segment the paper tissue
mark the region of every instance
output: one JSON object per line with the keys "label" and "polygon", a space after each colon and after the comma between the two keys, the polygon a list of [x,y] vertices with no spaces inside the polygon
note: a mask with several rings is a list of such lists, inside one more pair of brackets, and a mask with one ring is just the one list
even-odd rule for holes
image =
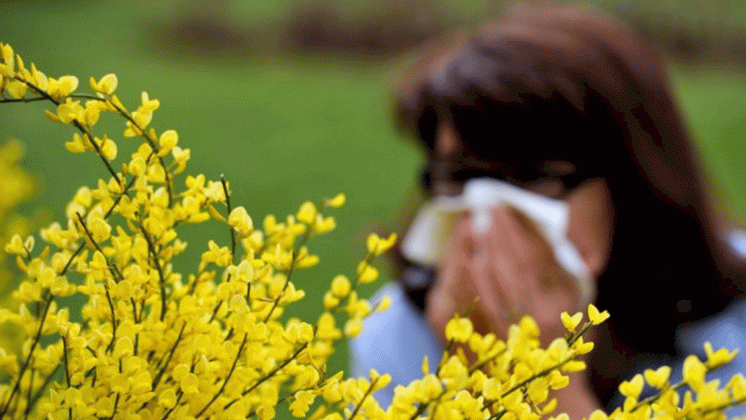
{"label": "paper tissue", "polygon": [[549,198],[492,178],[479,178],[466,181],[462,195],[452,197],[442,196],[437,197],[423,205],[414,220],[401,245],[404,256],[413,262],[428,267],[437,267],[444,257],[443,252],[461,214],[468,210],[472,215],[472,224],[477,234],[487,232],[491,225],[491,209],[505,204],[509,205],[526,215],[537,227],[553,250],[556,261],[574,278],[581,299],[580,304],[584,306],[595,298],[596,287],[576,247],[567,237],[567,230],[569,211],[567,204],[560,200]]}

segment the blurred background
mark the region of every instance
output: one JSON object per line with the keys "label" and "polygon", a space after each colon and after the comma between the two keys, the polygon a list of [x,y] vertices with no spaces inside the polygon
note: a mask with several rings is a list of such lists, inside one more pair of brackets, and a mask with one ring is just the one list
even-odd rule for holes
{"label": "blurred background", "polygon": [[[245,205],[257,225],[268,212],[283,217],[309,198],[315,201],[345,191],[349,203],[337,213],[339,229],[310,245],[322,257],[320,266],[298,273],[296,281],[309,295],[288,314],[313,322],[321,311],[321,296],[336,273],[352,274],[364,251],[364,239],[371,230],[386,233],[398,228],[399,216],[414,192],[422,156],[392,127],[391,96],[411,54],[424,41],[452,31],[479,25],[522,3],[512,0],[267,0],[74,1],[0,0],[0,42],[11,44],[27,63],[33,62],[49,76],[76,75],[81,79],[80,91],[88,91],[87,78],[114,72],[119,76],[118,95],[131,110],[138,104],[141,90],[162,101],[152,123],[159,132],[173,128],[180,133],[180,145],[193,151],[188,173],[216,180],[223,174],[231,183],[233,205]],[[739,0],[600,0],[580,2],[584,6],[603,9],[632,25],[667,58],[675,90],[711,176],[713,190],[735,219],[746,221],[746,3]],[[23,165],[38,176],[43,187],[36,199],[21,208],[27,214],[42,206],[57,220],[63,219],[65,205],[80,185],[92,185],[107,173],[94,156],[70,154],[63,148],[72,131],[43,117],[44,103],[0,104],[0,142],[11,136],[24,142],[28,151]],[[199,231],[185,227],[190,249],[177,262],[179,271],[193,273],[210,237],[228,244],[227,229]],[[127,156],[132,139],[121,139],[122,121],[110,117],[101,127],[120,144],[120,156]],[[341,346],[330,370],[346,369],[346,348]]]}

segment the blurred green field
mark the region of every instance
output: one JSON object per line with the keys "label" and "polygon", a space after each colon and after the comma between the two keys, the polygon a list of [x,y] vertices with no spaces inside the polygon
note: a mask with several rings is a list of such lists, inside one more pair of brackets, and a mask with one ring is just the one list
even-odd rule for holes
{"label": "blurred green field", "polygon": [[[143,90],[162,101],[152,123],[159,132],[173,127],[180,132],[180,145],[192,149],[191,174],[203,173],[211,180],[223,174],[231,183],[233,204],[246,206],[257,224],[268,212],[281,216],[294,211],[306,199],[316,200],[342,191],[348,194],[348,205],[337,213],[339,229],[311,244],[322,260],[320,266],[298,274],[297,283],[309,292],[302,309],[296,307],[290,314],[314,321],[321,310],[320,296],[335,273],[351,273],[363,253],[364,239],[369,230],[395,227],[400,204],[412,193],[421,155],[393,130],[390,115],[390,96],[398,76],[398,59],[369,61],[325,55],[299,57],[282,54],[232,53],[189,55],[171,49],[154,35],[153,25],[166,24],[179,2],[158,3],[107,1],[91,4],[87,2],[40,2],[4,1],[0,3],[0,42],[10,43],[28,63],[33,62],[50,77],[74,73],[84,84],[90,74],[97,78],[114,71],[119,77],[119,95],[128,106],[134,108]],[[674,67],[673,83],[713,178],[713,187],[736,217],[746,221],[746,74],[737,69]],[[24,208],[48,207],[58,220],[63,216],[65,204],[80,185],[91,185],[106,172],[92,156],[68,154],[63,145],[71,134],[70,129],[51,122],[43,116],[43,103],[0,105],[0,139],[13,136],[25,142],[29,151],[24,164],[43,179],[44,187],[37,199]],[[190,250],[178,261],[182,272],[193,272],[209,238],[228,241],[228,231],[196,231],[187,229]],[[127,153],[129,139],[121,139],[122,122],[113,118],[103,126],[120,144],[120,153]],[[344,368],[347,348],[341,347],[331,371]],[[270,8],[259,8],[272,17]]]}

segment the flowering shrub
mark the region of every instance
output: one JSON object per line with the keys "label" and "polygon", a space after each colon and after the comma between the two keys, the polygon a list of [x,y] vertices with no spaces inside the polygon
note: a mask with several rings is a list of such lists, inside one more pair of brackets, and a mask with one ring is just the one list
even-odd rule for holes
{"label": "flowering shrub", "polygon": [[[455,317],[445,329],[449,344],[436,372],[429,372],[424,361],[422,379],[396,387],[392,405],[384,410],[372,393],[388,385],[391,376],[372,371],[368,378],[344,378],[342,372],[330,374],[324,366],[340,339],[359,334],[365,317],[388,306],[387,299],[372,304],[356,294],[358,285],[376,281],[379,271],[371,264],[394,244],[396,237],[369,236],[366,253],[354,276],[336,275],[323,300],[325,311],[314,324],[295,319],[282,320],[283,309],[305,296],[291,281],[294,271],[316,265],[319,259],[306,247],[310,239],[335,229],[336,220],[325,212],[343,206],[345,195],[302,204],[296,213],[280,220],[270,214],[257,230],[244,207],[231,204],[228,180],[209,181],[202,175],[180,177],[185,171],[191,152],[179,146],[176,130],[157,131],[149,124],[160,103],[143,92],[139,106],[131,112],[116,96],[117,78],[112,74],[88,81],[93,94],[76,93],[79,81],[75,76],[47,77],[32,64],[27,68],[10,46],[0,44],[0,103],[47,101],[55,107],[45,115],[54,122],[71,125],[76,131],[64,146],[72,153],[96,153],[107,175],[93,187],[81,187],[66,208],[66,223],[53,223],[38,233],[44,245],[36,246],[34,237],[13,236],[4,247],[24,275],[13,296],[20,302],[17,308],[0,310],[0,322],[21,327],[26,336],[19,354],[0,351],[0,418],[121,419],[274,418],[281,407],[296,417],[333,419],[374,418],[380,419],[450,418],[526,420],[567,418],[563,413],[553,417],[557,404],[550,391],[568,386],[568,373],[586,368],[581,358],[594,347],[582,337],[587,330],[610,316],[590,305],[587,322],[581,325],[583,313],[561,315],[569,334],[541,349],[537,324],[528,316],[509,329],[506,340],[475,332],[468,318]],[[746,400],[746,379],[738,374],[722,388],[717,381],[705,381],[705,373],[731,360],[735,353],[706,347],[708,358],[704,363],[692,355],[684,365],[684,383],[669,384],[670,367],[648,372],[619,386],[628,401],[610,417],[621,419],[673,418],[720,419],[723,409]],[[231,236],[227,245],[209,241],[194,274],[176,273],[171,260],[187,247],[178,237],[179,227],[212,219],[226,226]],[[113,113],[125,118],[124,137],[135,137],[142,143],[130,157],[118,162],[117,143],[106,134],[93,131],[102,113]],[[58,299],[78,293],[88,298],[81,310],[82,323],[70,321],[69,309],[58,304]],[[660,390],[653,398],[639,400],[644,382]],[[685,383],[691,387],[681,400],[678,391]],[[590,419],[601,420],[608,416],[597,410]],[[337,324],[337,315],[345,321],[341,329]]]}

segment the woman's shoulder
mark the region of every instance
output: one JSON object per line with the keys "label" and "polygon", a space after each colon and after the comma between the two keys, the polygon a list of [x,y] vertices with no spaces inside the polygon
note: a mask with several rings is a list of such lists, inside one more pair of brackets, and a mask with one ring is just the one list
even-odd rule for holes
{"label": "woman's shoulder", "polygon": [[[425,321],[421,313],[408,299],[400,283],[391,282],[383,286],[370,300],[374,301],[388,295],[391,300],[391,305],[386,311],[371,315],[366,321],[363,329],[359,336],[349,341],[350,359],[350,371],[352,376],[367,376],[370,369],[375,369],[380,373],[392,374],[392,384],[407,384],[422,376],[421,369],[423,357],[428,356],[431,371],[434,370],[442,352],[442,347]],[[393,386],[389,385],[386,389],[379,392],[375,397],[386,407],[393,396]]]}
{"label": "woman's shoulder", "polygon": [[[440,350],[440,346],[421,313],[409,300],[401,284],[394,281],[386,284],[372,296],[371,301],[377,301],[386,296],[391,299],[391,304],[387,310],[381,313],[376,313],[367,318],[362,331],[359,336],[350,341],[351,357],[358,357],[355,361],[364,364],[368,361],[380,359],[390,359],[393,353],[415,353],[411,349],[420,350],[416,353],[420,362],[423,355],[434,349]],[[403,354],[397,354],[397,358],[403,358]]]}
{"label": "woman's shoulder", "polygon": [[739,229],[732,229],[726,234],[726,238],[727,242],[735,252],[739,254],[746,261],[746,231]]}

